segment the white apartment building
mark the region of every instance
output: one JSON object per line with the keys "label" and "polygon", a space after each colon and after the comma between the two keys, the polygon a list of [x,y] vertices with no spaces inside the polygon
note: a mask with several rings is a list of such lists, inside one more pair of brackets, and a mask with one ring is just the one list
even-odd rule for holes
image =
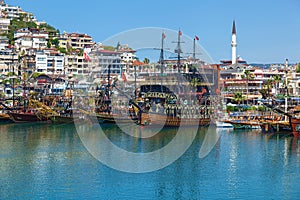
{"label": "white apartment building", "polygon": [[90,71],[89,68],[89,64],[84,58],[84,56],[80,56],[76,54],[72,55],[65,55],[65,64],[66,72],[67,74],[78,75],[88,75]]}
{"label": "white apartment building", "polygon": [[120,54],[121,63],[123,66],[123,70],[127,72],[135,70],[134,69],[134,68],[132,64],[136,59],[135,51],[131,50],[133,51],[118,51],[122,54]]}
{"label": "white apartment building", "polygon": [[45,39],[49,39],[49,35],[48,33],[44,31],[40,31],[39,29],[34,29],[22,28],[24,29],[19,29],[14,32],[14,37],[15,39],[20,37],[23,36],[41,36],[47,38]]}
{"label": "white apartment building", "polygon": [[23,35],[15,39],[15,47],[19,50],[20,50],[28,48],[43,49],[47,47],[47,41],[45,37],[43,36],[24,35]]}
{"label": "white apartment building", "polygon": [[91,70],[93,74],[93,78],[97,78],[106,77],[108,73],[109,68],[110,70],[111,76],[121,77],[122,69],[123,69],[123,65],[121,62],[121,53],[116,51],[100,50],[96,51],[93,51],[89,54],[91,54],[93,58],[96,58],[96,64],[94,64],[91,68]]}
{"label": "white apartment building", "polygon": [[22,17],[22,20],[28,22],[36,22],[37,20],[33,14],[29,12],[21,11],[19,13],[20,17]]}
{"label": "white apartment building", "polygon": [[1,74],[5,75],[9,72],[13,72],[17,73],[18,67],[18,55],[11,49],[6,49],[4,50],[0,50],[0,76]]}
{"label": "white apartment building", "polygon": [[11,6],[7,4],[3,3],[4,4],[0,4],[0,7],[1,17],[9,19],[21,19],[22,21],[31,22],[35,22],[37,21],[35,17],[32,13],[23,11],[20,6]]}
{"label": "white apartment building", "polygon": [[64,72],[64,57],[63,55],[56,52],[46,51],[38,51],[36,55],[36,72],[44,73],[50,75],[62,75]]}
{"label": "white apartment building", "polygon": [[20,12],[22,12],[22,9],[18,6],[11,6],[7,4],[2,4],[4,5],[0,5],[0,7],[2,15],[4,15],[4,17],[6,17],[10,19],[17,18],[21,17],[20,16]]}
{"label": "white apartment building", "polygon": [[0,50],[7,49],[9,46],[9,39],[5,36],[0,36]]}
{"label": "white apartment building", "polygon": [[89,46],[90,47],[94,45],[95,43],[93,42],[92,37],[86,34],[72,33],[65,33],[61,35],[62,40],[63,39],[66,39],[67,41],[67,45],[75,49],[77,49],[79,50]]}
{"label": "white apartment building", "polygon": [[30,35],[31,33],[31,31],[27,28],[23,28],[21,29],[15,30],[14,35],[14,37],[15,39],[21,37],[21,36]]}
{"label": "white apartment building", "polygon": [[1,18],[0,19],[0,33],[8,33],[9,32],[10,20],[11,19]]}
{"label": "white apartment building", "polygon": [[[289,73],[287,74],[288,90],[290,91],[288,91],[290,95],[299,96],[300,94],[300,73],[292,72],[294,73]],[[285,80],[284,78],[283,80]]]}

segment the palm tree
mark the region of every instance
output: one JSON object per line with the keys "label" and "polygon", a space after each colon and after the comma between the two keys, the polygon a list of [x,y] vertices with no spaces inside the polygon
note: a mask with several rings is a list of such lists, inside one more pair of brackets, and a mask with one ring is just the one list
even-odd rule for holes
{"label": "palm tree", "polygon": [[278,74],[276,74],[273,78],[275,86],[275,98],[277,95],[278,84],[281,80],[281,76]]}
{"label": "palm tree", "polygon": [[190,82],[191,86],[196,87],[199,83],[199,82],[198,78],[192,78]]}
{"label": "palm tree", "polygon": [[298,63],[296,67],[296,73],[300,73],[300,63]]}
{"label": "palm tree", "polygon": [[4,92],[0,92],[0,98],[1,100],[5,98],[5,96]]}
{"label": "palm tree", "polygon": [[246,79],[247,87],[246,85],[247,89],[246,91],[247,99],[247,106],[248,104],[248,100],[249,86],[249,80],[253,80],[255,78],[251,75],[250,70],[245,70],[244,74]]}
{"label": "palm tree", "polygon": [[243,93],[238,92],[236,94],[235,92],[234,98],[234,102],[235,100],[238,104],[239,110],[240,112],[240,102],[245,100],[245,97],[241,94]]}
{"label": "palm tree", "polygon": [[268,97],[272,96],[271,95],[271,86],[272,86],[274,81],[272,79],[268,79],[266,83],[265,82],[266,89],[267,87]]}
{"label": "palm tree", "polygon": [[259,91],[261,94],[263,99],[267,99],[268,95],[268,93],[267,89],[264,88]]}
{"label": "palm tree", "polygon": [[150,62],[151,61],[147,58],[144,58],[143,62],[146,64],[149,64]]}

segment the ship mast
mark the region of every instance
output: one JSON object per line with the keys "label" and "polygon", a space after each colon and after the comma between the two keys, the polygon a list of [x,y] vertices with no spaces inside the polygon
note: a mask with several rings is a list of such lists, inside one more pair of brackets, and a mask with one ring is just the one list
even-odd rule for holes
{"label": "ship mast", "polygon": [[161,68],[161,74],[163,74],[164,60],[164,40],[166,37],[165,33],[164,32],[162,33],[161,44],[160,57],[159,61]]}
{"label": "ship mast", "polygon": [[196,40],[194,37],[193,44],[193,59],[195,62],[196,58],[196,54],[195,56],[196,52],[196,46],[195,48],[196,44]]}
{"label": "ship mast", "polygon": [[108,67],[108,76],[107,74],[108,83],[106,87],[107,87],[106,90],[106,94],[107,98],[106,102],[106,106],[108,114],[110,114],[110,103],[111,105],[110,96],[110,92],[111,88],[110,79],[111,68],[111,64],[109,64]]}
{"label": "ship mast", "polygon": [[[286,59],[285,64],[285,90],[286,88],[285,93],[285,113],[287,113],[288,107],[287,99],[288,95],[288,77],[287,79],[288,71],[288,59]],[[285,121],[287,121],[287,116],[285,116]]]}
{"label": "ship mast", "polygon": [[180,28],[178,32],[177,48],[175,49],[175,53],[177,53],[177,65],[178,73],[180,73],[181,59],[181,52],[182,54],[181,45],[179,45],[183,42],[180,41],[181,35],[182,37],[182,31],[181,33]]}

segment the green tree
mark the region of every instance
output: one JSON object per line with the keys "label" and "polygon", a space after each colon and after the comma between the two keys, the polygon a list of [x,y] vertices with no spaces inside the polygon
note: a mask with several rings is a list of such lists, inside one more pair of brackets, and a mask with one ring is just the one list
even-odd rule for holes
{"label": "green tree", "polygon": [[273,78],[273,82],[275,85],[275,98],[277,95],[278,85],[281,80],[282,80],[280,75],[278,74],[276,74]]}
{"label": "green tree", "polygon": [[69,54],[67,50],[65,48],[59,47],[58,46],[58,50],[62,53],[65,54]]}
{"label": "green tree", "polygon": [[253,80],[254,78],[252,74],[251,75],[250,70],[245,70],[244,75],[244,76],[246,79],[246,89],[247,87],[246,91],[247,99],[247,103],[248,105],[248,100],[249,86],[249,80]]}
{"label": "green tree", "polygon": [[296,72],[299,73],[300,73],[300,63],[298,63],[296,67]]}
{"label": "green tree", "polygon": [[199,82],[198,78],[192,78],[190,82],[191,86],[196,87],[199,83]]}
{"label": "green tree", "polygon": [[104,46],[104,50],[113,51],[115,51],[115,48],[112,46]]}
{"label": "green tree", "polygon": [[150,62],[151,61],[147,58],[144,58],[143,62],[146,64],[149,64]]}
{"label": "green tree", "polygon": [[5,96],[4,92],[0,92],[0,99],[4,99],[5,97]]}
{"label": "green tree", "polygon": [[266,87],[267,97],[270,97],[271,95],[271,91],[273,84],[274,80],[270,79],[268,79],[264,85],[265,89]]}
{"label": "green tree", "polygon": [[242,94],[243,93],[238,92],[236,93],[235,93],[234,97],[234,101],[238,103],[239,107],[240,107],[241,100],[242,102],[243,100],[244,102],[245,98]]}
{"label": "green tree", "polygon": [[34,73],[33,72],[29,78],[31,78],[35,79],[42,75],[45,75],[45,73],[35,72]]}
{"label": "green tree", "polygon": [[268,90],[264,88],[259,91],[261,94],[263,99],[267,99],[268,97]]}
{"label": "green tree", "polygon": [[8,72],[7,75],[9,77],[18,75],[14,72]]}
{"label": "green tree", "polygon": [[43,30],[47,32],[48,32],[50,38],[52,38],[59,35],[59,30],[56,29],[52,26],[48,24],[41,24],[38,28],[41,30]]}
{"label": "green tree", "polygon": [[80,49],[79,53],[78,51],[78,56],[83,56],[84,50],[82,49]]}
{"label": "green tree", "polygon": [[8,77],[2,81],[2,84],[14,84],[15,86],[19,84],[20,84],[20,79],[14,75],[13,76],[12,72],[8,72],[12,74],[8,75]]}
{"label": "green tree", "polygon": [[16,30],[24,28],[37,28],[37,24],[34,22],[27,22],[21,21],[18,19],[12,19],[10,25],[9,30],[10,30],[8,34],[7,35],[8,39],[10,40],[10,44],[14,45],[14,34],[15,30]]}
{"label": "green tree", "polygon": [[52,46],[56,46],[54,47],[57,48],[59,47],[59,39],[57,38],[53,38],[55,39],[49,39],[47,46],[50,44],[50,48]]}

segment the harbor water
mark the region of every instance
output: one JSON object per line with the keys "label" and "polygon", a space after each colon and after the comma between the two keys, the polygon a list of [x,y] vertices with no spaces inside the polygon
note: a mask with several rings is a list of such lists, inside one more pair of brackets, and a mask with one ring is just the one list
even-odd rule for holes
{"label": "harbor water", "polygon": [[[199,129],[197,136],[190,147],[180,158],[170,165],[157,171],[146,173],[131,173],[121,172],[103,165],[89,153],[81,141],[74,125],[28,124],[0,124],[0,199],[300,199],[300,140],[286,135],[262,135],[259,130],[245,131],[224,131],[209,155],[201,159],[197,155],[205,137],[205,129]],[[167,129],[153,140],[155,141],[126,143],[128,136],[124,134],[114,125],[107,125],[108,136],[117,145],[125,148],[129,144],[136,149],[146,149],[142,146],[147,145],[146,150],[151,151],[151,145],[157,144],[157,140],[167,143],[174,137],[173,129]]]}

